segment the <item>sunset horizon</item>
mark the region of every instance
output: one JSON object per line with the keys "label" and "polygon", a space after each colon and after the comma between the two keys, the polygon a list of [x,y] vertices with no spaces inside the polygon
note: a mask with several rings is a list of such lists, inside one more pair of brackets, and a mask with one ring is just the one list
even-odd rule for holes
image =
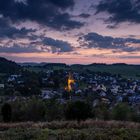
{"label": "sunset horizon", "polygon": [[114,63],[140,64],[140,34],[138,29],[140,29],[140,13],[139,8],[140,2],[136,0],[113,0],[109,1],[105,0],[94,0],[96,1],[89,0],[85,3],[84,1],[78,0],[63,0],[59,1],[55,0],[43,0],[39,1],[27,0],[10,0],[8,4],[3,0],[1,0],[0,5],[0,56],[18,62],[55,62],[71,64],[76,64],[105,63],[109,64]]}

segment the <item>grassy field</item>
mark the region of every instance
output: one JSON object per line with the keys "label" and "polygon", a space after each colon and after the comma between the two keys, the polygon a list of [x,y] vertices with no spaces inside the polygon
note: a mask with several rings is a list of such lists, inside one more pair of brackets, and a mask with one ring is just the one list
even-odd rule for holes
{"label": "grassy field", "polygon": [[119,74],[125,77],[130,78],[139,78],[140,80],[140,66],[138,65],[89,65],[85,66],[81,66],[81,67],[76,66],[72,67],[72,69],[80,71],[82,70],[83,71],[87,70],[87,69],[92,71],[95,72],[105,72],[113,74]]}
{"label": "grassy field", "polygon": [[84,122],[81,122],[79,125],[78,123],[74,121],[68,122],[67,121],[63,122],[53,122],[47,123],[49,122],[40,123],[36,123],[30,122],[22,123],[0,124],[0,140],[140,140],[140,124],[131,122],[126,122],[104,121],[100,121],[88,120]]}
{"label": "grassy field", "polygon": [[[105,72],[113,74],[119,74],[123,76],[123,77],[130,78],[135,78],[140,79],[140,65],[73,65],[69,67],[62,67],[56,66],[58,67],[54,66],[54,68],[52,65],[51,70],[61,70],[59,69],[68,70],[72,70],[80,72],[86,72],[84,71],[89,70],[95,72]],[[28,67],[27,69],[31,71],[37,72],[44,71],[48,70],[50,68],[36,67]]]}

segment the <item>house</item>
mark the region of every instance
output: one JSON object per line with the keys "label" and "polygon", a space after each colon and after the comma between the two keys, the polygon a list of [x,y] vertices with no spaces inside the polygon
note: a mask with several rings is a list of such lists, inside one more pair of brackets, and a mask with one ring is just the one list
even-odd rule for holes
{"label": "house", "polygon": [[106,104],[110,104],[110,100],[106,98],[101,98],[101,101]]}
{"label": "house", "polygon": [[99,99],[95,99],[93,102],[93,107],[97,106],[99,103]]}
{"label": "house", "polygon": [[106,95],[107,94],[103,91],[101,91],[100,94],[101,97],[105,97]]}
{"label": "house", "polygon": [[0,84],[0,89],[2,89],[6,86],[4,84]]}
{"label": "house", "polygon": [[57,94],[53,92],[55,91],[47,90],[43,89],[42,91],[41,89],[41,97],[44,99],[48,99],[52,98],[54,94]]}
{"label": "house", "polygon": [[16,80],[18,78],[22,76],[20,75],[15,75],[17,74],[13,75],[10,75],[9,79],[8,77],[8,82],[12,82]]}
{"label": "house", "polygon": [[75,93],[76,94],[81,94],[82,92],[82,90],[78,89],[80,90],[76,90]]}
{"label": "house", "polygon": [[121,96],[117,96],[116,99],[117,102],[122,102],[123,101],[123,97]]}

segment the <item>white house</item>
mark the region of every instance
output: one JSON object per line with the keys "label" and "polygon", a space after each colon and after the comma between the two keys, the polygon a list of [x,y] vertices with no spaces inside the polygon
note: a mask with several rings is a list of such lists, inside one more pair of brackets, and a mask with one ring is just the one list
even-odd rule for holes
{"label": "white house", "polygon": [[4,88],[6,86],[4,84],[0,84],[0,88]]}

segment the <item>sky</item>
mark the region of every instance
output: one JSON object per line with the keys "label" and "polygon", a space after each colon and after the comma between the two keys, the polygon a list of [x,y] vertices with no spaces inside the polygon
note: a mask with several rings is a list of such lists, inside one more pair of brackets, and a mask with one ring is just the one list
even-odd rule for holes
{"label": "sky", "polygon": [[53,62],[57,63],[78,64],[103,63],[111,64],[112,63],[117,63],[140,64],[140,0],[6,0],[0,0],[0,56],[18,62]]}

